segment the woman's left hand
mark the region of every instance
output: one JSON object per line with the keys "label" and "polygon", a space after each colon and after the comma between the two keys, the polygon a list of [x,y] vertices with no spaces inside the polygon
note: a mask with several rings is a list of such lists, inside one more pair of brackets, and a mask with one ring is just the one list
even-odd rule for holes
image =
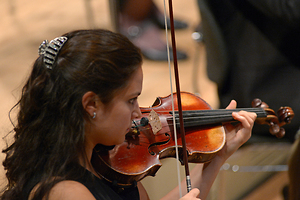
{"label": "woman's left hand", "polygon": [[[225,145],[222,150],[218,152],[217,156],[222,158],[224,161],[228,158],[242,145],[251,137],[251,134],[254,123],[257,116],[256,113],[249,112],[243,111],[238,111],[240,112],[236,112],[232,113],[232,115],[235,120],[241,122],[233,126],[231,123],[229,123],[224,124],[224,126],[226,134],[226,141]],[[235,109],[237,105],[236,101],[232,100],[226,109]]]}

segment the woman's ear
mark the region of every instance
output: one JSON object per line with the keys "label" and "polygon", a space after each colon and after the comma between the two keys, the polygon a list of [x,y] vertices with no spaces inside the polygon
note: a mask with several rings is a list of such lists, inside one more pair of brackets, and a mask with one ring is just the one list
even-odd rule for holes
{"label": "woman's ear", "polygon": [[91,91],[89,91],[85,93],[82,98],[82,103],[83,107],[90,116],[93,117],[93,116],[97,109],[97,105],[96,101],[99,101],[99,97],[93,92]]}

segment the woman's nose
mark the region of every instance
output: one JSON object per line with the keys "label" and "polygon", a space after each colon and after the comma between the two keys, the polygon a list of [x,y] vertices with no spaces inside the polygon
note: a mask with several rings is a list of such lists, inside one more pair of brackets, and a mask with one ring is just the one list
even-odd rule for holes
{"label": "woman's nose", "polygon": [[142,115],[141,111],[138,104],[137,105],[134,110],[133,113],[133,117],[132,115],[133,119],[140,118]]}

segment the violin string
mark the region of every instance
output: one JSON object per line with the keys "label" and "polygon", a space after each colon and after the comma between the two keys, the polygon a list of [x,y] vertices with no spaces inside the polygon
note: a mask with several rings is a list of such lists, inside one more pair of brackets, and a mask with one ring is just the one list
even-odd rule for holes
{"label": "violin string", "polygon": [[[183,114],[187,115],[188,114],[192,114],[196,113],[197,114],[201,114],[203,115],[207,113],[211,114],[216,115],[220,113],[227,113],[238,112],[243,110],[243,111],[259,113],[264,113],[265,115],[266,111],[262,108],[238,108],[236,109],[223,109],[209,110],[211,109],[205,110],[183,110]],[[167,113],[166,111],[155,111],[158,113],[162,114]],[[174,113],[178,115],[178,111],[174,111],[176,112]],[[171,114],[173,113],[171,112],[167,112]]]}
{"label": "violin string", "polygon": [[[179,156],[177,138],[177,132],[176,127],[175,114],[174,116],[175,111],[173,97],[173,90],[172,79],[171,67],[169,42],[168,41],[168,34],[167,21],[167,17],[166,12],[167,14],[166,8],[166,4],[165,0],[163,0],[164,6],[164,16],[165,24],[166,40],[167,48],[168,62],[169,70],[170,84],[170,88],[171,92],[170,92],[172,100],[172,109],[173,117],[174,131],[175,145],[176,159],[179,160]],[[181,186],[181,181],[180,170],[179,162],[175,162],[177,163],[177,173],[179,192],[180,198],[182,197]]]}
{"label": "violin string", "polygon": [[265,112],[265,110],[261,108],[238,108],[236,109],[224,109],[208,110],[190,110],[186,111],[188,110],[182,111],[185,113],[229,113],[242,111],[242,110],[250,112]]}
{"label": "violin string", "polygon": [[[184,121],[186,126],[208,125],[220,123],[225,122],[235,121],[232,116],[232,112],[235,112],[239,110],[234,109],[230,110],[222,109],[220,110],[213,110],[197,111],[191,111],[184,112]],[[242,110],[246,110],[250,112],[254,112],[257,114],[258,118],[266,117],[267,115],[265,111],[265,110],[258,108],[251,108],[249,109],[240,109]],[[176,124],[178,127],[179,122],[178,121],[178,114],[175,114],[176,120]]]}
{"label": "violin string", "polygon": [[205,113],[203,114],[208,113],[229,113],[242,111],[242,110],[250,112],[265,112],[265,110],[261,108],[238,108],[236,109],[224,109],[208,110],[184,110],[183,113],[200,113],[198,114]]}
{"label": "violin string", "polygon": [[[183,111],[183,115],[186,117],[217,117],[221,116],[230,115],[231,116],[233,112],[238,112],[242,110],[250,112],[255,112],[258,116],[259,117],[266,117],[267,115],[267,114],[264,110],[260,109],[233,109],[229,110],[225,109],[221,109],[219,110],[197,110],[187,111]],[[175,115],[178,116],[178,112],[175,112]]]}
{"label": "violin string", "polygon": [[[184,116],[184,121],[188,126],[203,125],[207,125],[219,123],[233,121],[232,112],[236,112],[242,110],[244,110],[250,112],[254,112],[256,113],[258,118],[262,117],[266,117],[267,115],[264,109],[258,108],[242,108],[240,109],[228,109],[208,110],[199,110],[183,111]],[[143,125],[136,123],[141,121],[140,120],[134,120],[135,126],[132,128],[136,127],[138,128],[143,126]],[[176,125],[178,125],[179,124],[178,119],[178,114],[175,110],[175,115],[172,115],[172,117],[175,116]],[[165,111],[159,112],[159,111],[156,113],[166,113]],[[142,129],[146,130],[150,128],[145,129],[146,128]],[[165,125],[168,126],[173,124],[168,124],[170,125]]]}

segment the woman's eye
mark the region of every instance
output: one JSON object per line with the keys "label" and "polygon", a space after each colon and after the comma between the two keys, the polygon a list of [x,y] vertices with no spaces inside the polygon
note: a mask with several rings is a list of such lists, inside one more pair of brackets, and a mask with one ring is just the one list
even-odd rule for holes
{"label": "woman's eye", "polygon": [[131,104],[135,104],[134,103],[137,99],[138,98],[133,98],[129,100],[130,105]]}

